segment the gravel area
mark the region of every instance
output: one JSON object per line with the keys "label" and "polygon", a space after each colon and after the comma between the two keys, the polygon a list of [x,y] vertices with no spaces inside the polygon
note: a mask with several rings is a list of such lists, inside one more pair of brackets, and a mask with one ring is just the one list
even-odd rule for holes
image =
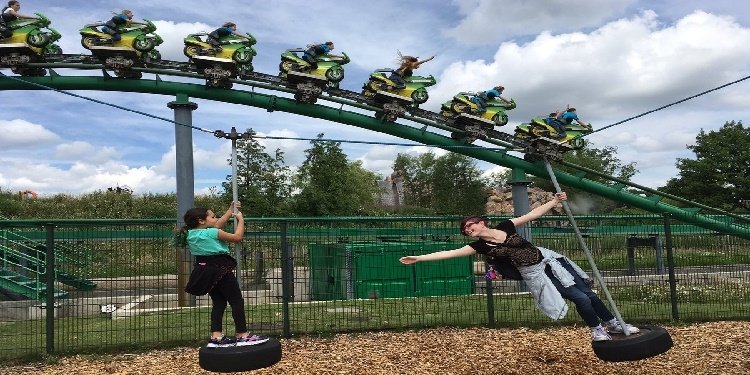
{"label": "gravel area", "polygon": [[[329,338],[304,337],[282,341],[283,359],[273,367],[245,373],[250,374],[353,374],[362,375],[389,374],[662,374],[676,375],[681,374],[750,374],[750,340],[745,332],[750,332],[750,322],[711,322],[681,326],[665,326],[674,341],[674,347],[666,353],[642,361],[611,363],[603,362],[596,357],[591,348],[589,330],[585,327],[567,327],[535,330],[529,329],[446,328],[401,332],[381,332],[337,335]],[[0,368],[0,374],[84,374],[131,374],[135,375],[166,374],[212,374],[198,367],[198,348],[176,348],[136,354],[123,354],[104,356],[82,356],[66,357],[53,364],[29,364],[22,366]]]}

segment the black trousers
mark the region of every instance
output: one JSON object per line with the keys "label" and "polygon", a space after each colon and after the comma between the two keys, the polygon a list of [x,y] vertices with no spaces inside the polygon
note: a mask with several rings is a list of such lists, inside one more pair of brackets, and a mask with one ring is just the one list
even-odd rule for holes
{"label": "black trousers", "polygon": [[243,299],[238,281],[233,272],[228,272],[218,281],[208,294],[212,300],[211,319],[211,332],[218,332],[223,331],[223,316],[228,303],[231,307],[235,328],[235,333],[247,332],[247,326]]}

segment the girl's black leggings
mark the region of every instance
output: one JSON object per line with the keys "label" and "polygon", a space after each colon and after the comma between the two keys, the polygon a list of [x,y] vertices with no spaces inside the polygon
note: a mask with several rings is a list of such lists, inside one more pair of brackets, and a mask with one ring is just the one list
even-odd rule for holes
{"label": "girl's black leggings", "polygon": [[228,302],[231,307],[233,320],[235,325],[235,333],[240,333],[247,332],[246,318],[244,308],[244,302],[238,282],[233,272],[229,272],[223,276],[209,293],[212,301],[211,320],[211,332],[219,332],[223,331],[223,317]]}

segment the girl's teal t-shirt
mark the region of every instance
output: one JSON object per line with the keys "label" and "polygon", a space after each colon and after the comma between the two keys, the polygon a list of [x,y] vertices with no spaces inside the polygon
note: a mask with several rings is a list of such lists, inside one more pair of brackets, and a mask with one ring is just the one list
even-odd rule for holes
{"label": "girl's teal t-shirt", "polygon": [[197,256],[204,256],[229,254],[229,247],[225,242],[218,239],[219,228],[203,228],[201,229],[194,229],[188,230],[187,237],[187,243],[192,255]]}

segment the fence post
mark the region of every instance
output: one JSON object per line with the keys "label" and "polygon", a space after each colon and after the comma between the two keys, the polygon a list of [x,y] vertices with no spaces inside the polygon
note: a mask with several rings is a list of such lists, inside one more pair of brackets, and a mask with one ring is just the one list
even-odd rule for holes
{"label": "fence post", "polygon": [[288,239],[288,220],[283,220],[280,224],[281,250],[282,303],[283,329],[283,336],[287,338],[291,337],[290,327],[289,304],[293,299],[293,258],[290,245]]}
{"label": "fence post", "polygon": [[[494,313],[494,297],[493,299],[494,290],[492,282],[489,278],[485,277],[486,288],[487,300],[488,326],[494,328],[496,324]],[[488,265],[485,261],[485,272],[489,271],[488,270]]]}
{"label": "fence post", "polygon": [[655,250],[656,258],[656,262],[657,274],[662,275],[664,274],[664,267],[663,250],[662,243],[658,234],[648,234],[653,240]]}
{"label": "fence post", "polygon": [[671,225],[671,214],[665,212],[664,219],[665,245],[666,245],[668,269],[670,290],[670,296],[672,311],[672,320],[679,320],[679,315],[677,301],[677,291],[676,287],[677,281],[675,275],[675,267],[674,263],[672,242]]}
{"label": "fence post", "polygon": [[55,272],[54,237],[55,227],[53,223],[45,224],[46,234],[45,274],[45,286],[46,288],[45,299],[46,339],[46,353],[51,354],[54,350],[54,329],[55,307],[55,295],[54,297]]}
{"label": "fence post", "polygon": [[630,234],[626,241],[627,245],[626,255],[627,261],[627,276],[635,276],[634,253],[637,240],[637,234]]}

